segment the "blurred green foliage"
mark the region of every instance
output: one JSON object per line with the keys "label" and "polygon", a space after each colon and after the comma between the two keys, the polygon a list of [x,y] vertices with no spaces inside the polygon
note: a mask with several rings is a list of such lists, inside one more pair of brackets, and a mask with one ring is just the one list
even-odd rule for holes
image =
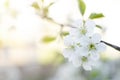
{"label": "blurred green foliage", "polygon": [[32,4],[32,8],[33,7],[36,9],[40,9],[40,7],[37,2],[35,2]]}
{"label": "blurred green foliage", "polygon": [[47,43],[49,43],[57,39],[56,38],[56,37],[49,36],[45,36],[42,40],[42,42]]}
{"label": "blurred green foliage", "polygon": [[44,18],[48,17],[49,9],[54,3],[55,2],[50,2],[47,6],[43,5],[46,3],[44,2],[46,1],[42,0],[40,1],[41,5],[37,2],[35,2],[32,4],[32,8],[33,6],[37,11],[38,14],[43,18]]}

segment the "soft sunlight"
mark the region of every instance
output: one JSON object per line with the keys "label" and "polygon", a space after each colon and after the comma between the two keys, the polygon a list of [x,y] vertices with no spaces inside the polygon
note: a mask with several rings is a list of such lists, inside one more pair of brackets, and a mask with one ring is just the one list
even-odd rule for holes
{"label": "soft sunlight", "polygon": [[[118,0],[0,0],[0,80],[88,80],[86,79],[93,80],[119,80],[120,78],[120,49],[120,36],[119,38],[120,30],[120,1]],[[91,12],[93,18],[91,18]],[[86,70],[91,70],[89,72]]]}

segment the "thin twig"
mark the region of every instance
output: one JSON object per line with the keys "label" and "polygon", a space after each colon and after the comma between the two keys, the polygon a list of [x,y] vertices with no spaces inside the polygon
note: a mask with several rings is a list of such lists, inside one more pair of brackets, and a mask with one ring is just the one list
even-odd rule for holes
{"label": "thin twig", "polygon": [[44,18],[48,20],[49,20],[49,21],[54,23],[55,24],[59,25],[61,27],[66,27],[75,28],[77,28],[69,24],[62,24],[55,22],[52,18],[46,17]]}
{"label": "thin twig", "polygon": [[120,51],[120,47],[109,43],[104,41],[100,41],[111,47],[119,51]]}

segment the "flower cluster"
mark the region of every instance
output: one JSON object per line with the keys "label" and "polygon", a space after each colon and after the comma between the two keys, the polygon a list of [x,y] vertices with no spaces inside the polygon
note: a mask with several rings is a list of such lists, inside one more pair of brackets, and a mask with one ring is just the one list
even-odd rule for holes
{"label": "flower cluster", "polygon": [[64,43],[66,47],[63,51],[63,56],[69,60],[69,61],[73,63],[74,66],[78,67],[82,66],[85,70],[91,70],[93,66],[95,66],[97,61],[99,60],[100,53],[104,51],[106,46],[105,44],[101,42],[101,38],[100,34],[96,33],[94,33],[94,29],[96,25],[95,24],[93,21],[89,20],[84,21],[82,20],[78,20],[76,21],[71,25],[75,28],[71,28],[70,33],[69,31],[69,35],[67,35],[64,39]]}

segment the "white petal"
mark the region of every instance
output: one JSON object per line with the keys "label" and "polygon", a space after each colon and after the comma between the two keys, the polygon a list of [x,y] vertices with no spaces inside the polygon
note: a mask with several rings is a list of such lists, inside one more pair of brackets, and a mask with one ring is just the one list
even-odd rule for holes
{"label": "white petal", "polygon": [[88,53],[88,48],[86,47],[80,47],[76,49],[75,53],[79,56],[88,56],[89,52]]}
{"label": "white petal", "polygon": [[72,53],[71,54],[69,58],[70,63],[71,61],[75,61],[74,60],[77,56],[77,54],[76,56],[74,52]]}
{"label": "white petal", "polygon": [[97,53],[92,53],[90,56],[91,59],[94,60],[98,60],[100,57],[101,56]]}
{"label": "white petal", "polygon": [[74,42],[72,38],[73,37],[69,35],[64,38],[64,43],[66,46],[70,46],[74,44]]}
{"label": "white petal", "polygon": [[91,38],[92,42],[95,43],[99,43],[101,41],[101,37],[100,34],[95,33],[95,35],[94,33],[92,37]]}
{"label": "white petal", "polygon": [[79,43],[79,47],[81,45],[80,42],[81,44],[80,39],[79,37],[74,37],[75,44],[77,44],[78,45]]}
{"label": "white petal", "polygon": [[82,36],[82,34],[80,32],[80,28],[72,28],[70,31],[70,35],[74,37],[81,38]]}
{"label": "white petal", "polygon": [[70,35],[75,36],[77,33],[78,35],[78,28],[71,28],[70,33]]}
{"label": "white petal", "polygon": [[73,50],[67,48],[63,50],[63,56],[66,58],[68,58],[74,53]]}
{"label": "white petal", "polygon": [[90,36],[93,34],[95,26],[95,23],[93,21],[89,20],[87,20],[85,24],[87,32],[88,33],[85,35]]}
{"label": "white petal", "polygon": [[86,62],[84,63],[82,64],[84,65],[82,65],[85,70],[92,70],[92,68],[90,64]]}
{"label": "white petal", "polygon": [[99,58],[98,60],[94,60],[89,58],[90,60],[89,61],[89,65],[90,63],[92,67],[94,67],[98,66],[99,62]]}
{"label": "white petal", "polygon": [[89,27],[94,28],[95,26],[95,22],[91,20],[87,20],[85,24],[86,27]]}
{"label": "white petal", "polygon": [[76,57],[72,62],[75,67],[80,67],[82,62],[81,61],[79,58],[80,57]]}
{"label": "white petal", "polygon": [[89,62],[90,65],[95,67],[96,65],[97,67],[98,60],[96,60],[90,59]]}
{"label": "white petal", "polygon": [[78,28],[82,26],[83,25],[83,21],[81,19],[77,19],[79,20],[74,21],[72,25],[73,27],[77,27]]}
{"label": "white petal", "polygon": [[98,43],[100,44],[96,45],[97,49],[99,53],[105,51],[106,47],[107,46],[103,43]]}
{"label": "white petal", "polygon": [[90,42],[90,41],[88,36],[83,36],[85,37],[81,37],[80,42],[81,45],[84,46],[88,45]]}

